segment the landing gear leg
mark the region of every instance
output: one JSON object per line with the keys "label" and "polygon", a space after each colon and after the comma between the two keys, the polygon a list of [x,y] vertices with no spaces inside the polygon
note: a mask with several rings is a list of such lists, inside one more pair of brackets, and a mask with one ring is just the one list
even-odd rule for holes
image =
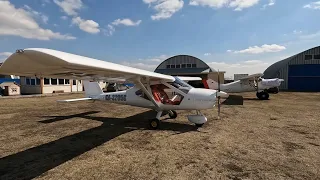
{"label": "landing gear leg", "polygon": [[169,110],[171,111],[168,111],[169,116],[171,119],[175,119],[177,116],[177,112],[173,110]]}
{"label": "landing gear leg", "polygon": [[149,124],[150,128],[156,130],[154,129],[159,129],[161,124],[160,118],[162,114],[162,111],[159,111],[157,114],[156,118],[152,119],[149,120]]}

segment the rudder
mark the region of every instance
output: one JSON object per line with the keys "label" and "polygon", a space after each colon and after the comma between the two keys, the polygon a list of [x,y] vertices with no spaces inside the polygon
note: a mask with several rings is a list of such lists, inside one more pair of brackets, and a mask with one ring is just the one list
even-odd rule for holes
{"label": "rudder", "polygon": [[101,88],[98,83],[98,82],[95,81],[93,82],[85,80],[83,81],[85,93],[86,97],[92,97],[97,96],[103,93],[102,89]]}
{"label": "rudder", "polygon": [[205,88],[210,89],[212,89],[217,90],[218,88],[218,83],[211,79],[205,79],[204,78],[203,83],[205,87]]}

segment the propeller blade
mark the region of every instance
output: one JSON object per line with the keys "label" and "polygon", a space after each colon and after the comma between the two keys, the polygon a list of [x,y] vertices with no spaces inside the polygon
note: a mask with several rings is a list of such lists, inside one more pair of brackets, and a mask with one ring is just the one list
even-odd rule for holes
{"label": "propeller blade", "polygon": [[220,96],[221,98],[220,89],[220,73],[218,68],[218,95],[217,93],[218,97],[218,117],[220,120]]}

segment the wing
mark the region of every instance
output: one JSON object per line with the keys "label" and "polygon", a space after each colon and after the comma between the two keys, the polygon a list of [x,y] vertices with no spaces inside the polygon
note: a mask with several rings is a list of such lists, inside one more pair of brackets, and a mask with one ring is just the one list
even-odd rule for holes
{"label": "wing", "polygon": [[32,77],[36,76],[40,77],[72,79],[95,80],[122,79],[135,81],[139,77],[142,81],[155,80],[164,80],[171,82],[175,80],[172,76],[157,73],[139,69],[104,61],[82,56],[49,49],[37,48],[30,48],[28,49],[20,50],[13,54],[8,58],[6,60],[0,68],[0,74],[8,74],[12,75]]}
{"label": "wing", "polygon": [[253,74],[239,79],[239,80],[244,81],[253,80],[257,78],[261,77],[264,75],[261,73],[255,73],[257,74]]}
{"label": "wing", "polygon": [[203,78],[197,77],[191,77],[181,76],[177,76],[178,78],[184,81],[201,81],[202,79]]}

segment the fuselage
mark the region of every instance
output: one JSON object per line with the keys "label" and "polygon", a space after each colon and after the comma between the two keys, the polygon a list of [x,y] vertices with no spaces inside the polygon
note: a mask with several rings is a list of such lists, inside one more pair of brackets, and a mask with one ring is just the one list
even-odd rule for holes
{"label": "fuselage", "polygon": [[[177,105],[169,104],[165,104],[161,102],[157,102],[161,110],[199,110],[208,109],[214,107],[215,103],[216,95],[216,90],[197,88],[191,88],[187,93],[182,95],[181,101]],[[156,109],[156,107],[150,99],[146,96],[144,94],[140,88],[135,86],[127,90],[107,93],[103,93],[95,97],[93,99],[104,101],[120,104],[124,104],[134,106],[148,108],[152,109]],[[174,97],[174,90],[170,89],[172,94]]]}
{"label": "fuselage", "polygon": [[244,83],[240,80],[231,83],[225,84],[221,84],[220,86],[220,90],[229,93],[235,93],[246,92],[257,91],[257,87],[259,92],[267,89],[280,86],[281,82],[282,81],[276,78],[277,79],[263,79],[256,84],[254,81],[250,81],[246,83]]}

